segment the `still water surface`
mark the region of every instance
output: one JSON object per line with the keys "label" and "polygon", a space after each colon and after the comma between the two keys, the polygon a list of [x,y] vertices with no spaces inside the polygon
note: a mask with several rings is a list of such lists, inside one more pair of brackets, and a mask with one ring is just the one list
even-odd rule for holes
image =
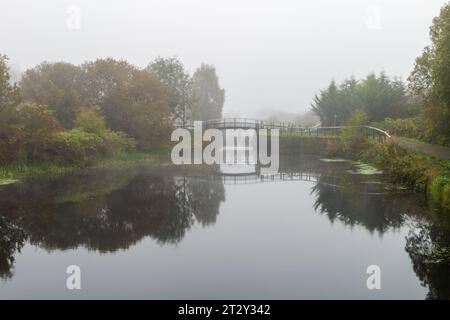
{"label": "still water surface", "polygon": [[[438,253],[449,248],[450,233],[443,223],[422,206],[419,197],[394,188],[387,183],[382,175],[366,175],[354,173],[354,165],[347,162],[325,162],[313,157],[300,158],[281,158],[280,175],[267,177],[251,174],[243,176],[222,176],[212,168],[184,168],[142,166],[133,168],[89,170],[65,177],[0,187],[0,298],[136,298],[225,299],[258,298],[268,299],[327,298],[357,298],[361,299],[396,298],[450,298],[450,266],[440,262]],[[82,270],[82,290],[66,290],[66,267],[77,264]],[[381,290],[368,290],[366,269],[369,265],[378,265],[381,269]]]}

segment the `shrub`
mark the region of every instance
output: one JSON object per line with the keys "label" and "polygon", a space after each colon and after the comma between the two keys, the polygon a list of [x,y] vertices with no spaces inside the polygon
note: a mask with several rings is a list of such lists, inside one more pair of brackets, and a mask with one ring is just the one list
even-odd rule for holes
{"label": "shrub", "polygon": [[56,155],[56,159],[60,161],[72,163],[85,163],[99,158],[104,155],[103,147],[104,139],[95,134],[86,132],[80,129],[71,129],[73,130],[57,133],[54,138],[54,151]]}
{"label": "shrub", "polygon": [[9,113],[7,121],[0,129],[0,154],[1,152],[0,163],[4,164],[19,161],[21,162],[46,160],[50,157],[49,152],[52,143],[52,139],[55,134],[63,129],[55,117],[53,112],[49,111],[47,106],[28,102],[24,102],[17,106]]}
{"label": "shrub", "polygon": [[366,113],[361,109],[356,109],[352,114],[349,120],[346,124],[346,128],[342,129],[339,138],[339,145],[344,153],[353,154],[357,154],[368,144],[368,140],[364,131],[359,126],[365,125],[368,121],[368,117]]}
{"label": "shrub", "polygon": [[82,106],[78,112],[75,119],[74,124],[74,128],[79,128],[89,133],[93,133],[99,135],[103,132],[107,130],[104,117],[99,114],[93,110]]}
{"label": "shrub", "polygon": [[103,139],[102,145],[97,151],[104,156],[108,156],[125,151],[132,151],[135,149],[136,143],[134,139],[130,137],[122,131],[112,131],[107,129],[104,117],[92,109],[84,107],[81,107],[74,122],[76,129],[81,130],[87,133],[95,135]]}
{"label": "shrub", "polygon": [[387,131],[393,135],[404,136],[414,138],[420,138],[418,139],[424,138],[423,133],[423,129],[422,122],[420,117],[412,117],[414,118],[397,119],[387,118],[382,122],[378,123],[375,125]]}
{"label": "shrub", "polygon": [[115,131],[105,130],[99,135],[104,139],[106,151],[109,155],[118,153],[126,151],[134,151],[136,147],[136,141],[123,132],[121,131]]}
{"label": "shrub", "polygon": [[376,157],[371,159],[376,161],[374,162],[381,167],[392,177],[395,182],[403,184],[409,188],[417,191],[421,191],[425,190],[432,177],[436,174],[436,170],[437,166],[431,163],[428,157],[409,152],[392,142],[375,145],[375,151]]}
{"label": "shrub", "polygon": [[54,115],[45,105],[39,105],[29,102],[25,102],[17,107],[17,113],[18,111],[16,128],[20,141],[20,151],[25,159],[25,161],[33,161],[48,160],[50,156],[49,151],[51,147],[53,136],[57,133],[62,131],[63,129]]}

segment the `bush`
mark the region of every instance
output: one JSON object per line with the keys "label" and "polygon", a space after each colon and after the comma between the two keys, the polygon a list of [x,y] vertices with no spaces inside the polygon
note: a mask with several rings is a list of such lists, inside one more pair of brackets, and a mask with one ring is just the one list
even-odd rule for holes
{"label": "bush", "polygon": [[101,131],[100,136],[105,140],[105,146],[107,154],[110,155],[126,151],[134,151],[136,147],[136,141],[123,132],[121,131],[115,131],[106,130],[102,132]]}
{"label": "bush", "polygon": [[99,158],[104,155],[103,145],[104,143],[104,139],[95,134],[86,132],[80,129],[73,129],[73,130],[62,132],[55,135],[54,140],[54,151],[56,156],[56,160],[72,163],[85,163]]}
{"label": "bush", "polygon": [[86,132],[101,135],[101,133],[107,130],[104,117],[99,114],[93,110],[82,106],[78,112],[75,119],[74,123],[74,127],[82,129]]}
{"label": "bush", "polygon": [[50,157],[49,152],[52,142],[53,136],[63,129],[51,111],[46,106],[28,102],[24,102],[17,106],[9,113],[7,121],[0,129],[0,163],[5,164],[17,161],[21,162],[46,160]]}
{"label": "bush", "polygon": [[357,155],[368,144],[368,140],[365,133],[362,128],[358,127],[367,124],[368,118],[367,114],[361,109],[356,109],[352,114],[349,120],[346,124],[347,127],[343,128],[339,136],[339,145],[341,149],[344,153]]}
{"label": "bush", "polygon": [[400,183],[406,186],[410,189],[418,191],[422,191],[426,190],[428,184],[437,173],[436,171],[440,170],[440,165],[432,163],[428,157],[407,151],[393,142],[388,142],[390,143],[375,144],[374,154],[376,155],[373,159],[378,166],[382,167],[393,179],[395,182]]}
{"label": "bush", "polygon": [[375,124],[375,126],[388,131],[392,135],[402,136],[421,139],[424,138],[423,131],[423,126],[420,117],[412,117],[414,118],[397,119],[387,118],[382,122]]}
{"label": "bush", "polygon": [[135,141],[123,132],[114,132],[106,129],[98,134],[87,132],[79,128],[68,131],[62,132],[55,135],[53,148],[55,157],[57,161],[84,164],[100,158],[109,156],[126,151],[133,151],[136,145]]}
{"label": "bush", "polygon": [[102,156],[107,156],[126,151],[134,151],[136,144],[135,140],[123,132],[119,131],[112,131],[107,129],[104,117],[92,109],[84,107],[81,107],[74,122],[76,129],[95,136],[102,139],[102,145],[95,151]]}
{"label": "bush", "polygon": [[62,131],[63,129],[54,115],[54,113],[49,110],[47,106],[34,104],[35,103],[25,102],[17,107],[17,113],[18,111],[16,129],[18,129],[18,134],[21,141],[20,151],[25,161],[35,161],[48,160],[50,156],[49,151],[51,147],[53,136],[57,133]]}

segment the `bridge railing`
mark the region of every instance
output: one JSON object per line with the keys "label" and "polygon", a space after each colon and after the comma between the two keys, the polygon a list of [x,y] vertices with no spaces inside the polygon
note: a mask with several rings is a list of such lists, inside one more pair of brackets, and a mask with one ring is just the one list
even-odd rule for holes
{"label": "bridge railing", "polygon": [[[280,173],[266,174],[249,174],[239,175],[217,174],[208,176],[209,179],[216,179],[227,185],[251,184],[264,183],[280,182],[289,181],[300,181],[315,182],[319,182],[319,178],[322,176],[320,173],[310,172],[278,172]],[[189,176],[190,179],[196,179],[203,180],[206,178],[203,176]]]}
{"label": "bridge railing", "polygon": [[[304,136],[331,137],[337,137],[343,129],[350,128],[357,128],[363,132],[367,137],[384,141],[391,137],[388,132],[381,130],[381,129],[369,126],[341,126],[323,127],[319,126],[311,127],[303,127],[290,122],[282,122],[264,121],[256,119],[244,118],[226,118],[222,119],[214,119],[202,121],[202,129],[209,129],[213,128],[221,130],[230,129],[253,129],[257,130],[262,129],[280,129],[280,135],[292,133],[292,134]],[[192,129],[194,126],[192,121],[186,122],[188,123],[176,125],[176,127],[180,127]]]}
{"label": "bridge railing", "polygon": [[383,142],[391,138],[388,132],[382,130],[378,128],[369,126],[337,126],[335,127],[319,127],[312,129],[308,129],[308,134],[311,135],[321,136],[328,137],[336,137],[345,129],[354,128],[361,131],[365,136],[369,138],[376,139]]}

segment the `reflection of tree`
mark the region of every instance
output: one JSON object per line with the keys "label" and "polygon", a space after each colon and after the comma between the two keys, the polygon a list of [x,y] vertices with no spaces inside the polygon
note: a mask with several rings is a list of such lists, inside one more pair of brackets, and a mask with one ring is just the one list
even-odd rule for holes
{"label": "reflection of tree", "polygon": [[26,239],[26,235],[24,231],[18,226],[17,221],[13,221],[5,217],[0,215],[0,278],[7,278],[12,276],[12,271],[14,260],[14,255],[17,251],[21,252],[20,251],[24,244]]}
{"label": "reflection of tree", "polygon": [[225,200],[223,184],[214,180],[218,179],[207,179],[193,181],[189,182],[190,196],[192,209],[196,219],[204,226],[215,224],[219,211],[220,203]]}
{"label": "reflection of tree", "polygon": [[332,177],[322,176],[319,182],[312,188],[312,193],[316,195],[316,200],[314,205],[314,209],[326,214],[331,222],[338,220],[349,226],[361,225],[371,232],[376,231],[383,233],[390,228],[398,228],[404,223],[404,202],[400,199],[392,197],[376,192],[369,192],[375,190],[362,190],[361,184],[357,183],[353,183]]}
{"label": "reflection of tree", "polygon": [[394,192],[384,193],[381,184],[368,181],[363,178],[350,175],[333,175],[331,176],[322,176],[317,184],[313,187],[312,192],[316,197],[314,208],[327,215],[330,221],[340,221],[349,226],[359,225],[364,227],[371,232],[377,231],[381,234],[392,228],[397,228],[412,220],[415,220],[406,239],[406,250],[411,258],[414,270],[422,285],[427,287],[429,291],[427,298],[432,299],[450,299],[450,232],[443,224],[432,218],[428,211],[417,204],[417,195],[413,197],[403,194],[398,194]]}
{"label": "reflection of tree", "polygon": [[440,228],[429,221],[421,220],[416,220],[410,230],[406,240],[406,245],[405,249],[408,253],[412,261],[414,271],[420,280],[422,285],[428,287],[428,291],[427,299],[450,299],[450,231]]}
{"label": "reflection of tree", "polygon": [[[205,225],[215,223],[220,204],[224,199],[224,190],[222,182],[217,179],[196,179],[188,177],[175,177],[170,171],[148,172],[106,172],[104,177],[98,174],[89,180],[86,176],[75,176],[63,183],[42,183],[39,189],[32,184],[22,187],[14,186],[0,191],[0,207],[8,209],[8,214],[0,215],[0,272],[7,273],[11,268],[15,252],[23,246],[26,237],[33,244],[39,245],[49,250],[75,248],[82,245],[89,249],[104,252],[127,248],[146,236],[153,237],[159,244],[178,243],[196,220]],[[93,184],[95,188],[89,186]]]}

